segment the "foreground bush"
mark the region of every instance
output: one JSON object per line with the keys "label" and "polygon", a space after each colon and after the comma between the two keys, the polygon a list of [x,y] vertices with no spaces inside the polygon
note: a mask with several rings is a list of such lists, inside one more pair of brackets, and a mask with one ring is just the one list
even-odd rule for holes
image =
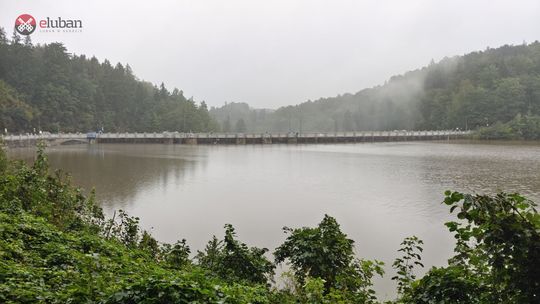
{"label": "foreground bush", "polygon": [[0,303],[193,303],[268,303],[270,288],[265,284],[252,283],[241,285],[214,277],[205,269],[192,263],[189,257],[189,247],[183,242],[171,245],[158,243],[150,235],[139,228],[138,219],[120,211],[111,219],[105,220],[100,208],[94,204],[92,197],[86,198],[80,190],[70,186],[68,177],[58,172],[49,176],[47,160],[41,149],[32,167],[19,163],[12,163],[3,172],[0,178]]}
{"label": "foreground bush", "polygon": [[445,224],[456,237],[455,256],[449,260],[449,266],[445,268],[433,268],[420,280],[412,283],[410,289],[403,295],[402,302],[410,303],[540,303],[540,217],[534,203],[519,195],[501,193],[494,196],[476,195],[476,196],[447,191],[444,203],[450,207],[451,212],[457,212],[458,221],[452,221]]}

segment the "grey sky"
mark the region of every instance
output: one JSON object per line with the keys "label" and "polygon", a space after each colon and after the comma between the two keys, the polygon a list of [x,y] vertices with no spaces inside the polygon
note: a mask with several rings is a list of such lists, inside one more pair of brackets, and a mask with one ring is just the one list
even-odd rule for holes
{"label": "grey sky", "polygon": [[189,97],[217,106],[226,101],[246,102],[256,107],[276,107],[359,90],[382,83],[391,76],[426,65],[431,60],[507,44],[518,44],[540,40],[540,1],[440,1],[339,1],[250,0],[134,1],[47,1],[31,0],[14,1],[0,0],[0,24],[10,35],[17,15],[29,13],[39,20],[46,17],[83,20],[83,33],[32,33],[33,42],[64,42],[69,51],[115,62],[129,63],[139,78],[156,83],[164,82],[170,88],[178,87]]}

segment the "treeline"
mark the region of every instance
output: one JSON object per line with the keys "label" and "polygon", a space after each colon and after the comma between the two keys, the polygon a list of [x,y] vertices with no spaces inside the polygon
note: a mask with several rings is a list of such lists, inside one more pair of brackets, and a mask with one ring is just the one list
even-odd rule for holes
{"label": "treeline", "polygon": [[244,107],[233,107],[229,104],[220,109],[212,110],[211,114],[223,125],[227,117],[221,113],[226,112],[232,120],[254,121],[247,124],[249,131],[274,131],[315,132],[389,130],[404,129],[431,130],[452,129],[471,130],[499,123],[507,123],[518,115],[522,117],[540,115],[540,42],[513,46],[507,45],[497,48],[444,59],[437,63],[432,62],[426,67],[393,77],[383,85],[363,90],[354,94],[347,94],[305,102],[295,106],[282,107],[271,113],[264,112],[264,115],[257,115],[257,110],[248,111]]}
{"label": "treeline", "polygon": [[528,45],[508,46],[472,53],[462,57],[457,57],[443,60],[439,64],[429,67],[424,84],[425,93],[420,103],[422,118],[419,126],[427,128],[450,128],[473,129],[492,125],[498,123],[506,123],[519,116],[540,115],[540,42],[535,42]]}
{"label": "treeline", "polygon": [[456,129],[469,130],[507,123],[518,116],[525,117],[540,115],[540,43],[506,46],[444,59],[437,63],[433,62],[426,67],[393,77],[383,85],[363,90],[354,94],[345,94],[330,98],[324,98],[274,110],[250,108],[246,103],[229,103],[222,107],[209,109],[204,102],[197,103],[191,98],[186,98],[181,90],[168,91],[163,84],[159,86],[137,79],[129,65],[112,64],[107,60],[100,62],[94,57],[70,54],[61,43],[34,46],[27,35],[24,39],[15,33],[9,40],[4,31],[0,28],[0,131],[13,133],[43,130],[52,132],[63,131],[164,131],[283,132],[321,132],[417,129]]}
{"label": "treeline", "polygon": [[522,116],[518,114],[515,118],[508,122],[504,123],[498,122],[490,126],[482,127],[477,130],[474,135],[475,138],[484,139],[494,139],[517,140],[540,140],[540,116]]}
{"label": "treeline", "polygon": [[16,32],[9,40],[4,30],[0,28],[0,127],[3,134],[6,128],[9,133],[43,131],[57,132],[62,131],[92,131],[103,130],[107,132],[122,131],[211,131],[218,127],[209,114],[205,102],[196,103],[192,98],[186,98],[181,90],[175,89],[171,92],[166,89],[163,83],[158,87],[150,83],[137,79],[129,65],[118,64],[113,65],[107,60],[100,62],[94,57],[88,58],[84,55],[71,55],[61,43],[52,43],[44,45],[33,45],[28,35],[23,40]]}
{"label": "treeline", "polygon": [[[268,249],[249,246],[239,240],[232,225],[226,225],[223,238],[212,237],[205,248],[193,255],[185,239],[172,244],[161,244],[139,226],[139,219],[120,211],[108,220],[91,196],[87,197],[70,185],[68,177],[60,172],[50,176],[46,156],[41,149],[33,166],[8,161],[0,149],[0,302],[5,303],[241,303],[325,303],[380,303],[373,288],[373,277],[384,275],[382,262],[356,258],[354,241],[348,238],[334,218],[326,215],[316,227],[284,228],[287,238],[273,253],[274,260],[269,260]],[[444,202],[458,218],[445,224],[456,239],[455,254],[445,267],[433,267],[420,279],[415,274],[421,264],[422,241],[415,236],[404,239],[392,266],[396,270],[397,299],[384,303],[537,303],[540,296],[540,217],[534,203],[516,194],[500,194],[493,196],[476,196],[446,191]],[[288,264],[291,270],[285,273],[280,288],[273,284],[275,267],[280,264]]]}
{"label": "treeline", "polygon": [[234,132],[259,131],[263,130],[267,121],[267,117],[275,110],[265,109],[255,109],[250,107],[247,103],[236,102],[226,103],[221,107],[211,107],[210,114],[219,124],[222,132]]}

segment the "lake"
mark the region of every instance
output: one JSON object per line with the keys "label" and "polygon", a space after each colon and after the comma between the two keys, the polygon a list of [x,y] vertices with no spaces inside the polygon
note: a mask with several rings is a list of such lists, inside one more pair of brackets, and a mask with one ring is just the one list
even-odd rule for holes
{"label": "lake", "polygon": [[[274,145],[210,146],[111,144],[59,146],[47,148],[51,166],[71,172],[74,183],[88,189],[95,187],[100,204],[110,216],[115,209],[125,209],[129,214],[140,217],[142,226],[164,243],[186,238],[193,252],[202,248],[213,235],[223,237],[223,224],[230,223],[236,227],[239,239],[251,246],[267,247],[272,251],[286,239],[281,227],[315,226],[326,213],[336,218],[345,233],[356,242],[356,253],[360,257],[385,261],[388,272],[403,238],[414,234],[425,241],[423,260],[426,266],[443,265],[452,254],[453,237],[442,224],[451,218],[448,208],[441,203],[446,189],[480,193],[494,193],[498,191],[519,192],[536,201],[540,201],[540,143],[505,143],[442,141],[437,142],[408,142],[329,145]],[[395,284],[389,279],[393,274],[387,273],[384,279],[376,281],[380,299],[395,295]],[[12,157],[31,160],[35,149],[16,149],[8,152]]]}

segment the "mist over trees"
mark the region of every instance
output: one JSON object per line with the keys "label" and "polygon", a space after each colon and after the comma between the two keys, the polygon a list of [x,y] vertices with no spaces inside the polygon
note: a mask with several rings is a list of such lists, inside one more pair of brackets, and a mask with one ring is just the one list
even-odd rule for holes
{"label": "mist over trees", "polygon": [[35,130],[53,131],[87,131],[104,129],[106,131],[142,131],[146,132],[161,131],[211,131],[219,128],[209,115],[207,105],[203,102],[197,103],[191,98],[186,98],[181,90],[175,89],[171,92],[162,83],[159,87],[147,82],[139,80],[134,74],[130,66],[119,63],[113,65],[107,60],[100,62],[94,57],[88,58],[84,55],[70,54],[60,42],[34,46],[28,37],[23,39],[15,33],[10,40],[0,28],[0,128],[9,132],[31,132]]}
{"label": "mist over trees", "polygon": [[[70,54],[60,42],[34,46],[28,36],[24,39],[15,33],[9,40],[4,31],[0,29],[0,130],[15,133],[41,130],[54,132],[65,131],[147,132],[169,131],[216,132],[327,132],[416,129],[423,130],[496,128],[483,133],[487,137],[532,138],[524,134],[535,133],[539,128],[536,123],[540,118],[540,43],[506,46],[443,59],[436,63],[432,61],[428,66],[390,78],[385,84],[360,91],[279,108],[275,110],[250,108],[249,104],[233,102],[209,109],[204,101],[199,103],[185,96],[180,89],[167,90],[163,83],[159,86],[137,79],[129,65],[112,64],[107,60],[100,61],[94,57]],[[527,127],[520,128],[525,120]]]}
{"label": "mist over trees", "polygon": [[362,90],[354,94],[347,94],[305,102],[298,105],[282,107],[273,112],[265,111],[263,115],[257,116],[258,110],[249,108],[247,104],[227,104],[221,108],[214,108],[209,112],[221,125],[227,117],[234,120],[242,119],[256,122],[247,124],[248,131],[299,132],[318,132],[416,129],[420,130],[461,129],[474,129],[497,123],[506,123],[519,116],[540,116],[540,42],[512,46],[507,45],[497,48],[444,59],[437,63],[432,61],[428,66],[397,76],[393,76],[384,85]]}
{"label": "mist over trees", "polygon": [[221,127],[221,131],[226,132],[232,132],[236,131],[234,126],[237,126],[237,124],[244,125],[246,130],[250,131],[257,130],[259,131],[264,129],[264,124],[267,120],[267,115],[273,112],[273,110],[267,109],[254,109],[249,106],[249,104],[241,102],[233,102],[227,103],[227,102],[221,107],[211,107],[210,111],[210,115],[218,122]]}

